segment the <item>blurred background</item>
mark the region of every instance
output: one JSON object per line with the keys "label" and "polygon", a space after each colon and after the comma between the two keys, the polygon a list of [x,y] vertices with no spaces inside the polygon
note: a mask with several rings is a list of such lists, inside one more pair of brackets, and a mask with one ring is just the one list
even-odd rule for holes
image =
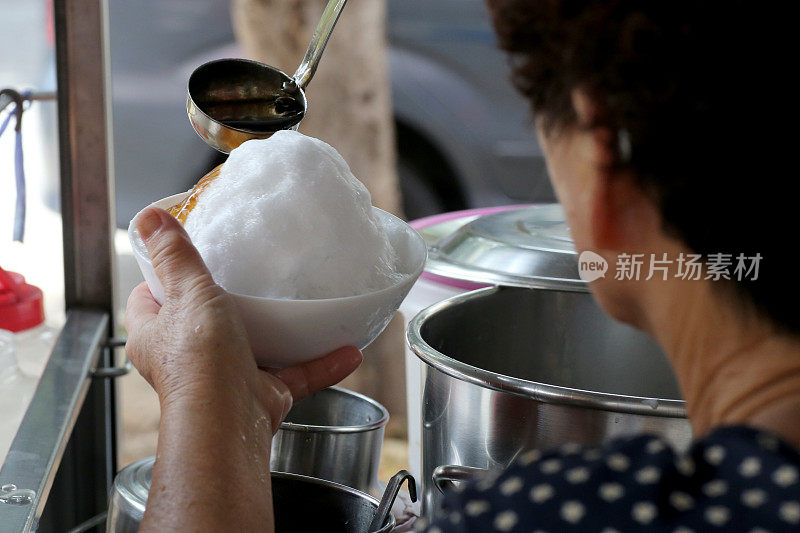
{"label": "blurred background", "polygon": [[[509,85],[506,58],[497,50],[483,0],[349,0],[309,91],[309,114],[300,129],[336,147],[372,192],[375,204],[410,219],[467,208],[554,200],[541,153],[532,133],[528,107]],[[325,2],[314,0],[109,0],[110,69],[113,107],[113,152],[118,228],[125,228],[136,212],[153,201],[186,189],[225,158],[206,146],[193,131],[185,113],[186,81],[195,66],[219,57],[249,57],[272,64],[291,74],[299,63]],[[57,326],[63,319],[63,280],[58,181],[57,110],[55,102],[35,102],[25,114],[23,129],[28,212],[25,244],[11,242],[15,196],[13,131],[0,138],[0,266],[21,273],[45,291],[48,320]],[[44,92],[56,90],[51,4],[49,0],[0,0],[0,86]],[[376,386],[378,371],[402,370],[403,329],[396,322],[371,349],[363,368],[346,385],[370,395],[387,406],[394,419],[387,435],[397,441],[400,458],[405,428],[402,378],[395,387]],[[158,423],[158,400],[144,381],[135,374],[121,380],[122,465],[153,453]],[[124,230],[118,230],[118,320],[130,289],[142,280],[132,259]],[[389,440],[384,455],[394,453]]]}

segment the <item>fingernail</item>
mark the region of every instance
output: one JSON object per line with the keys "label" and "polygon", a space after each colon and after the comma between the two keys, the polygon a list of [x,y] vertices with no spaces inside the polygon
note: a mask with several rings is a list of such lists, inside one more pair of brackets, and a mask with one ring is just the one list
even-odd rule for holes
{"label": "fingernail", "polygon": [[163,224],[161,217],[157,211],[153,209],[148,209],[139,215],[137,219],[137,228],[142,239],[145,240],[149,239]]}
{"label": "fingernail", "polygon": [[363,356],[361,352],[356,347],[352,347],[349,351],[347,358],[350,365],[358,365],[362,362]]}

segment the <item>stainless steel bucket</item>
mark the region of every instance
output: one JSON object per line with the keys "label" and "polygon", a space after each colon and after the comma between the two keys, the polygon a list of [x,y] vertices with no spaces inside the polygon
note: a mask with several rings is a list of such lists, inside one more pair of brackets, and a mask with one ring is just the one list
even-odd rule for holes
{"label": "stainless steel bucket", "polygon": [[[395,520],[391,513],[380,529],[370,529],[370,524],[379,507],[378,500],[355,489],[327,481],[294,474],[273,472],[271,476],[273,500],[275,515],[275,531],[280,532],[317,531],[352,533],[370,532],[385,533],[394,528]],[[135,533],[139,528],[144,512],[151,482],[154,457],[131,464],[115,477],[106,524],[106,533]]]}
{"label": "stainless steel bucket", "polygon": [[616,436],[647,432],[662,436],[679,449],[689,447],[691,431],[672,368],[660,348],[647,336],[604,315],[588,293],[551,290],[487,288],[448,299],[423,311],[409,324],[408,343],[422,361],[422,376],[423,516],[436,517],[441,496],[431,481],[435,469],[446,476],[448,465],[461,465],[486,469],[503,469],[523,450],[552,447],[569,442],[594,445]]}
{"label": "stainless steel bucket", "polygon": [[387,410],[380,404],[366,396],[341,388],[333,387],[317,392],[293,406],[273,440],[270,466],[273,471],[289,472],[329,480],[377,496],[381,493],[378,483],[378,469],[385,426],[389,418]]}

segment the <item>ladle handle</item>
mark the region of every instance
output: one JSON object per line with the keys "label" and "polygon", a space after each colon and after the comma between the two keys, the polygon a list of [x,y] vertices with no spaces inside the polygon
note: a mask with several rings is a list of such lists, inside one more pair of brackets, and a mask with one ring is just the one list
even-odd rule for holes
{"label": "ladle handle", "polygon": [[412,502],[417,502],[416,484],[412,475],[407,470],[401,470],[391,478],[385,490],[382,498],[368,530],[370,532],[380,531],[388,518],[395,500],[404,481],[408,480],[408,491]]}
{"label": "ladle handle", "polygon": [[329,1],[315,30],[304,58],[293,77],[294,81],[301,89],[305,89],[313,76],[316,70],[329,39],[347,0],[329,0]]}

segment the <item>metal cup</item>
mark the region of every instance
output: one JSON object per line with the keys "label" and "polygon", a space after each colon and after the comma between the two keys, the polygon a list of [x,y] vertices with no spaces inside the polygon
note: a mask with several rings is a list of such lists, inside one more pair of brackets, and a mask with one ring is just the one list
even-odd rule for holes
{"label": "metal cup", "polygon": [[332,387],[316,393],[294,405],[273,440],[270,466],[273,471],[289,472],[329,480],[374,495],[381,495],[377,475],[385,426],[389,418],[387,410],[377,402],[365,396],[342,388]]}

